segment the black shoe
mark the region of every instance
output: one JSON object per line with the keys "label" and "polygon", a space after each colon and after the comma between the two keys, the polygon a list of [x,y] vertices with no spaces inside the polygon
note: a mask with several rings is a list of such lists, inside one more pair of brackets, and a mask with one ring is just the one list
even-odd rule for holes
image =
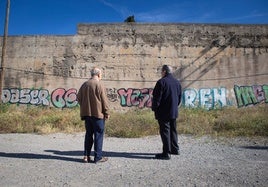
{"label": "black shoe", "polygon": [[161,153],[160,154],[156,154],[155,157],[155,159],[167,160],[171,160],[169,159],[171,158],[169,154]]}
{"label": "black shoe", "polygon": [[91,156],[84,156],[83,158],[83,162],[85,163],[89,163],[92,162],[92,161],[90,157]]}
{"label": "black shoe", "polygon": [[172,151],[171,154],[174,155],[180,155],[180,151],[178,150],[176,151]]}

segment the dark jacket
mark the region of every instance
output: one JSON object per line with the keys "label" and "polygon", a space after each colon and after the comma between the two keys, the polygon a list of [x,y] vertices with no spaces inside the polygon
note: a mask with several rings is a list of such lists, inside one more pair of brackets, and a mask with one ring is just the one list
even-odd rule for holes
{"label": "dark jacket", "polygon": [[152,108],[152,109],[155,113],[155,115],[156,119],[160,120],[164,120],[175,119],[178,117],[178,105],[180,104],[181,100],[181,83],[170,74],[167,74],[166,76],[157,81],[157,82],[153,91]]}

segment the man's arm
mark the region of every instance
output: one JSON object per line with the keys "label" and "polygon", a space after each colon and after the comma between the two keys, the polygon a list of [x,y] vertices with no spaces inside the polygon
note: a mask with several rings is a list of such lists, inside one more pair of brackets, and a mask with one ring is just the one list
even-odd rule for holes
{"label": "man's arm", "polygon": [[179,83],[178,90],[178,107],[180,105],[182,97],[182,94],[181,85],[179,81],[178,85]]}
{"label": "man's arm", "polygon": [[101,96],[102,108],[102,112],[104,116],[104,119],[109,119],[110,116],[109,113],[108,100],[106,91],[103,85],[101,83]]}
{"label": "man's arm", "polygon": [[79,90],[77,94],[77,100],[80,105],[81,105],[81,100],[82,96],[81,93],[82,95],[81,90],[83,85],[82,85]]}
{"label": "man's arm", "polygon": [[162,96],[162,91],[160,82],[158,81],[155,86],[153,91],[152,106],[152,110],[155,111],[156,111],[160,104]]}

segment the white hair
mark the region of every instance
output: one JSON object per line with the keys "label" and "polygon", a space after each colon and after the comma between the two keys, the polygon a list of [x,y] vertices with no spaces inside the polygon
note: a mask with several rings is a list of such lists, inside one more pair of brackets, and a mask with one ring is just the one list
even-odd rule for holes
{"label": "white hair", "polygon": [[101,72],[101,70],[100,69],[95,67],[96,68],[93,68],[90,72],[92,77],[95,76],[99,75]]}

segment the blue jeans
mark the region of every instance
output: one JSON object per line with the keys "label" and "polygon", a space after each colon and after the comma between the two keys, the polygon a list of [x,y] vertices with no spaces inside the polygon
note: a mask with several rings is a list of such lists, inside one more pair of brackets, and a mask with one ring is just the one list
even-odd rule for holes
{"label": "blue jeans", "polygon": [[[95,162],[101,159],[102,157],[102,149],[103,145],[104,129],[105,123],[104,119],[97,118],[92,116],[86,116],[85,119],[85,125],[86,131],[84,145],[84,155],[86,156],[90,156],[90,153],[94,142],[94,160]],[[93,137],[94,134],[94,139]]]}

